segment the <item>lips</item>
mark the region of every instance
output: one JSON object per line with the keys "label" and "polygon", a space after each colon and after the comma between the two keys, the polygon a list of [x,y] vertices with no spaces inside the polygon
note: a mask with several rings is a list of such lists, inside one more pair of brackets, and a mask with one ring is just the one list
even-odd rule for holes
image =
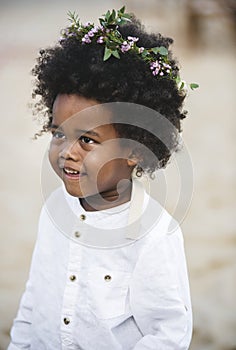
{"label": "lips", "polygon": [[82,173],[78,170],[74,169],[70,167],[63,167],[62,170],[64,174],[65,178],[70,179],[77,180],[81,178],[81,176],[85,175],[85,173]]}

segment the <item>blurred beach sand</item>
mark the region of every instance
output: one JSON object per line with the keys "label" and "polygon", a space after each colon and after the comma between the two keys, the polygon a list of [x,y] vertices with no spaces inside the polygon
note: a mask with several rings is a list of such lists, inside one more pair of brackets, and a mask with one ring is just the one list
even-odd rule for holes
{"label": "blurred beach sand", "polygon": [[[194,318],[194,332],[191,350],[236,350],[236,308],[235,301],[236,279],[236,231],[235,218],[236,172],[235,161],[236,157],[235,136],[236,129],[235,112],[236,107],[235,90],[235,74],[236,70],[235,53],[231,47],[214,50],[205,49],[197,51],[189,51],[178,36],[174,49],[182,65],[182,75],[186,81],[197,81],[200,85],[200,89],[190,94],[187,101],[188,116],[184,123],[184,131],[183,136],[192,159],[194,175],[194,190],[192,203],[181,225],[184,233],[190,280]],[[0,20],[1,53],[0,58],[1,98],[1,143],[2,155],[1,178],[1,238],[0,263],[1,269],[0,288],[0,350],[5,350],[9,341],[9,332],[27,279],[32,251],[37,233],[37,222],[43,200],[40,179],[42,161],[48,146],[49,138],[46,134],[36,142],[30,139],[41,126],[32,122],[31,110],[27,106],[30,101],[32,85],[30,71],[35,63],[35,59],[39,48],[55,43],[59,35],[60,28],[66,25],[66,11],[80,9],[82,20],[94,19],[107,10],[107,2],[102,1],[88,9],[86,3],[73,1],[52,3],[38,2],[24,2],[1,3]],[[150,30],[157,25],[154,14],[144,10],[136,1],[127,1],[127,10],[134,10]],[[166,170],[170,194],[166,205],[171,212],[173,199],[171,193],[175,191],[176,180],[173,176],[174,172],[170,165]],[[168,19],[169,25],[162,19],[158,22],[160,31],[164,34],[175,36],[173,15],[173,23]],[[119,8],[124,4],[119,1],[109,1],[109,8]],[[155,3],[151,1],[150,6]]]}

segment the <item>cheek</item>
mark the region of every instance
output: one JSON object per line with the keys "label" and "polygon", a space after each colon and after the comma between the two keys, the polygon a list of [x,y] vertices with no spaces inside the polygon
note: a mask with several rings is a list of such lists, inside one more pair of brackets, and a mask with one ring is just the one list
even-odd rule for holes
{"label": "cheek", "polygon": [[51,143],[49,148],[48,157],[50,163],[53,168],[55,167],[57,163],[58,157],[59,152],[57,147]]}
{"label": "cheek", "polygon": [[121,179],[129,177],[129,168],[125,159],[112,159],[114,160],[110,160],[103,164],[103,165],[99,170],[98,176],[101,181],[106,178],[106,179],[110,179],[113,181],[118,181]]}
{"label": "cheek", "polygon": [[119,148],[117,144],[117,143],[110,141],[112,142],[108,142],[101,147],[95,149],[87,154],[85,161],[85,162],[97,164],[99,166],[104,166],[107,164],[109,165],[112,161],[116,161],[116,162],[122,159],[123,160],[126,156],[124,150]]}
{"label": "cheek", "polygon": [[109,175],[109,174],[112,170],[114,162],[115,162],[113,159],[114,157],[106,153],[93,151],[87,154],[87,155],[84,159],[84,166],[88,171],[89,169],[89,173],[93,178],[97,178],[97,176]]}
{"label": "cheek", "polygon": [[107,162],[107,158],[104,153],[99,150],[93,150],[84,155],[83,160],[83,162],[85,166],[95,170],[96,168],[100,168],[103,164]]}
{"label": "cheek", "polygon": [[114,147],[114,145],[110,143],[100,148],[95,149],[90,152],[88,152],[86,156],[83,160],[84,166],[89,175],[90,179],[93,179],[93,181],[101,181],[109,178],[116,179],[120,179],[123,175],[123,177],[127,177],[129,170],[126,157],[123,150],[118,147]]}

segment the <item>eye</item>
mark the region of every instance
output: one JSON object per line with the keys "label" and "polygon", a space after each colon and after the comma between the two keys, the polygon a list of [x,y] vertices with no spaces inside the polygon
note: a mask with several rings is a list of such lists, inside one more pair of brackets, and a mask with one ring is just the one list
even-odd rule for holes
{"label": "eye", "polygon": [[65,137],[64,133],[60,131],[52,131],[52,137],[56,139],[64,139]]}
{"label": "eye", "polygon": [[86,136],[81,136],[79,139],[82,143],[89,144],[95,143],[96,142],[92,139]]}

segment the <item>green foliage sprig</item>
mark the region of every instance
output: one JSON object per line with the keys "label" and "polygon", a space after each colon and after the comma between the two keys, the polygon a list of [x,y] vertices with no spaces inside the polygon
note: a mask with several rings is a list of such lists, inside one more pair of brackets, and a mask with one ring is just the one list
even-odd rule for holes
{"label": "green foliage sprig", "polygon": [[[69,38],[75,38],[85,45],[93,43],[104,45],[104,51],[103,60],[106,61],[112,56],[119,60],[122,55],[132,51],[135,54],[148,64],[153,76],[164,77],[168,77],[176,81],[179,89],[182,90],[186,88],[186,82],[181,81],[180,77],[173,74],[173,67],[172,67],[167,48],[163,46],[150,48],[139,47],[137,44],[140,38],[129,36],[124,39],[119,31],[119,26],[132,21],[132,16],[125,12],[125,6],[117,11],[113,9],[112,11],[108,10],[103,16],[99,18],[99,26],[89,22],[85,24],[82,24],[78,16],[75,12],[68,12],[69,21],[71,22],[69,26],[61,32],[60,44],[64,44],[62,43]],[[189,85],[192,90],[197,88],[199,84],[193,83]]]}

